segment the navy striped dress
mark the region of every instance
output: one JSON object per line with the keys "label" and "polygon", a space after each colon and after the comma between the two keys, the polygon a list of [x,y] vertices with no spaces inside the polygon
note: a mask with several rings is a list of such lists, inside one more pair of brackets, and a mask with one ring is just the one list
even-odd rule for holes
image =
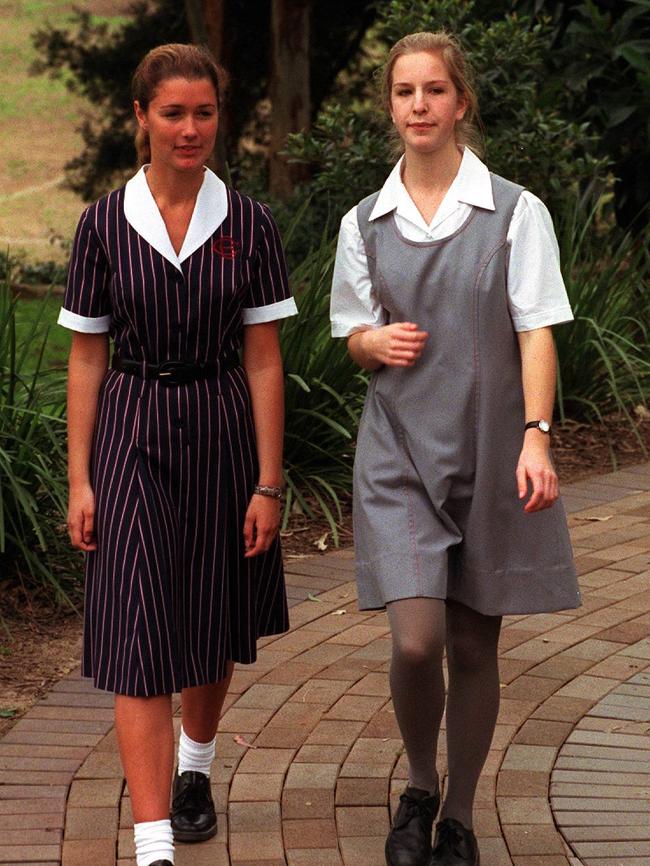
{"label": "navy striped dress", "polygon": [[77,331],[109,333],[120,356],[154,364],[167,360],[224,363],[217,377],[174,386],[109,369],[100,388],[91,461],[91,481],[95,496],[97,550],[87,554],[84,643],[82,673],[93,678],[97,687],[128,695],[150,696],[214,682],[224,677],[227,661],[254,662],[257,637],[286,631],[288,619],[280,546],[277,540],[265,555],[244,559],[243,520],[257,476],[256,446],[247,377],[237,360],[245,325],[291,316],[297,310],[289,292],[281,240],[267,207],[230,189],[207,169],[183,248],[176,256],[143,172],[87,209],[82,216],[76,234],[60,323]]}

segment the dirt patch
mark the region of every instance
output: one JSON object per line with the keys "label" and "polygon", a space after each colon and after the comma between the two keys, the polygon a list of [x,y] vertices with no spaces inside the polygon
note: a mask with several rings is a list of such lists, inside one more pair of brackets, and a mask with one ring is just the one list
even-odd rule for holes
{"label": "dirt patch", "polygon": [[0,610],[0,681],[2,685],[0,695],[0,737],[35,703],[45,694],[52,685],[72,670],[80,661],[82,625],[79,615],[72,613],[55,613],[45,607],[32,607],[26,610],[19,602],[19,595],[8,593],[3,588],[3,598]]}
{"label": "dirt patch", "polygon": [[[78,615],[53,611],[27,598],[19,587],[4,589],[0,609],[0,726],[0,737],[23,714],[47,692],[48,688],[75,667],[80,660],[82,625]],[[559,476],[563,485],[592,476],[612,472],[612,456],[616,461],[616,469],[641,463],[648,459],[641,446],[639,437],[650,454],[650,421],[638,424],[637,437],[628,422],[611,417],[606,425],[589,425],[570,422],[556,426],[554,434],[554,452]],[[285,560],[324,553],[333,548],[332,532],[326,521],[311,521],[296,515],[282,538]],[[338,528],[341,547],[352,545],[351,508],[347,501],[344,505],[343,521]],[[2,718],[2,714],[10,712],[11,718]]]}

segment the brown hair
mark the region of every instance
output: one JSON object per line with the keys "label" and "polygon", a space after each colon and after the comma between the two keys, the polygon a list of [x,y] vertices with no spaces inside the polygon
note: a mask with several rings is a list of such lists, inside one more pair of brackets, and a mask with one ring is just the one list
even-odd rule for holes
{"label": "brown hair", "polygon": [[[181,78],[191,80],[209,79],[213,84],[217,101],[217,107],[221,109],[222,99],[227,83],[227,75],[224,69],[218,65],[207,48],[198,45],[177,43],[171,43],[156,47],[148,52],[140,62],[132,78],[131,87],[133,100],[137,100],[143,111],[147,111],[150,101],[154,98],[156,90],[163,81],[172,78]],[[138,127],[135,142],[139,165],[143,165],[151,160],[151,153],[148,133]]]}
{"label": "brown hair", "polygon": [[[458,145],[467,145],[481,157],[484,151],[482,135],[480,129],[480,119],[477,94],[475,89],[473,73],[458,40],[446,31],[441,30],[435,32],[423,31],[407,35],[393,45],[381,75],[381,87],[382,103],[385,109],[390,112],[391,104],[391,94],[394,65],[399,57],[418,52],[433,52],[441,54],[457,92],[466,99],[467,107],[463,118],[456,123],[455,132]],[[397,147],[401,153],[402,148],[400,141]]]}

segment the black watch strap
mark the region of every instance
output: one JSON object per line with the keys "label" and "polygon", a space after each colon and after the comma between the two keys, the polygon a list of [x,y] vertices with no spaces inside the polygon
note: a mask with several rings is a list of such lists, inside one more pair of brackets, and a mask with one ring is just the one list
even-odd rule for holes
{"label": "black watch strap", "polygon": [[550,434],[551,426],[549,422],[543,419],[540,419],[531,421],[525,423],[524,429],[526,430],[535,428],[546,434]]}

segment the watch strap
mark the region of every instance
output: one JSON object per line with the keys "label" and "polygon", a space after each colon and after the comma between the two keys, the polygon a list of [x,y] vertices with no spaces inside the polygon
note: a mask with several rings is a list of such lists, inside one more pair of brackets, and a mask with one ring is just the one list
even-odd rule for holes
{"label": "watch strap", "polygon": [[551,427],[549,422],[541,419],[530,421],[525,423],[524,430],[533,429],[533,428],[538,429],[543,433],[550,434]]}

